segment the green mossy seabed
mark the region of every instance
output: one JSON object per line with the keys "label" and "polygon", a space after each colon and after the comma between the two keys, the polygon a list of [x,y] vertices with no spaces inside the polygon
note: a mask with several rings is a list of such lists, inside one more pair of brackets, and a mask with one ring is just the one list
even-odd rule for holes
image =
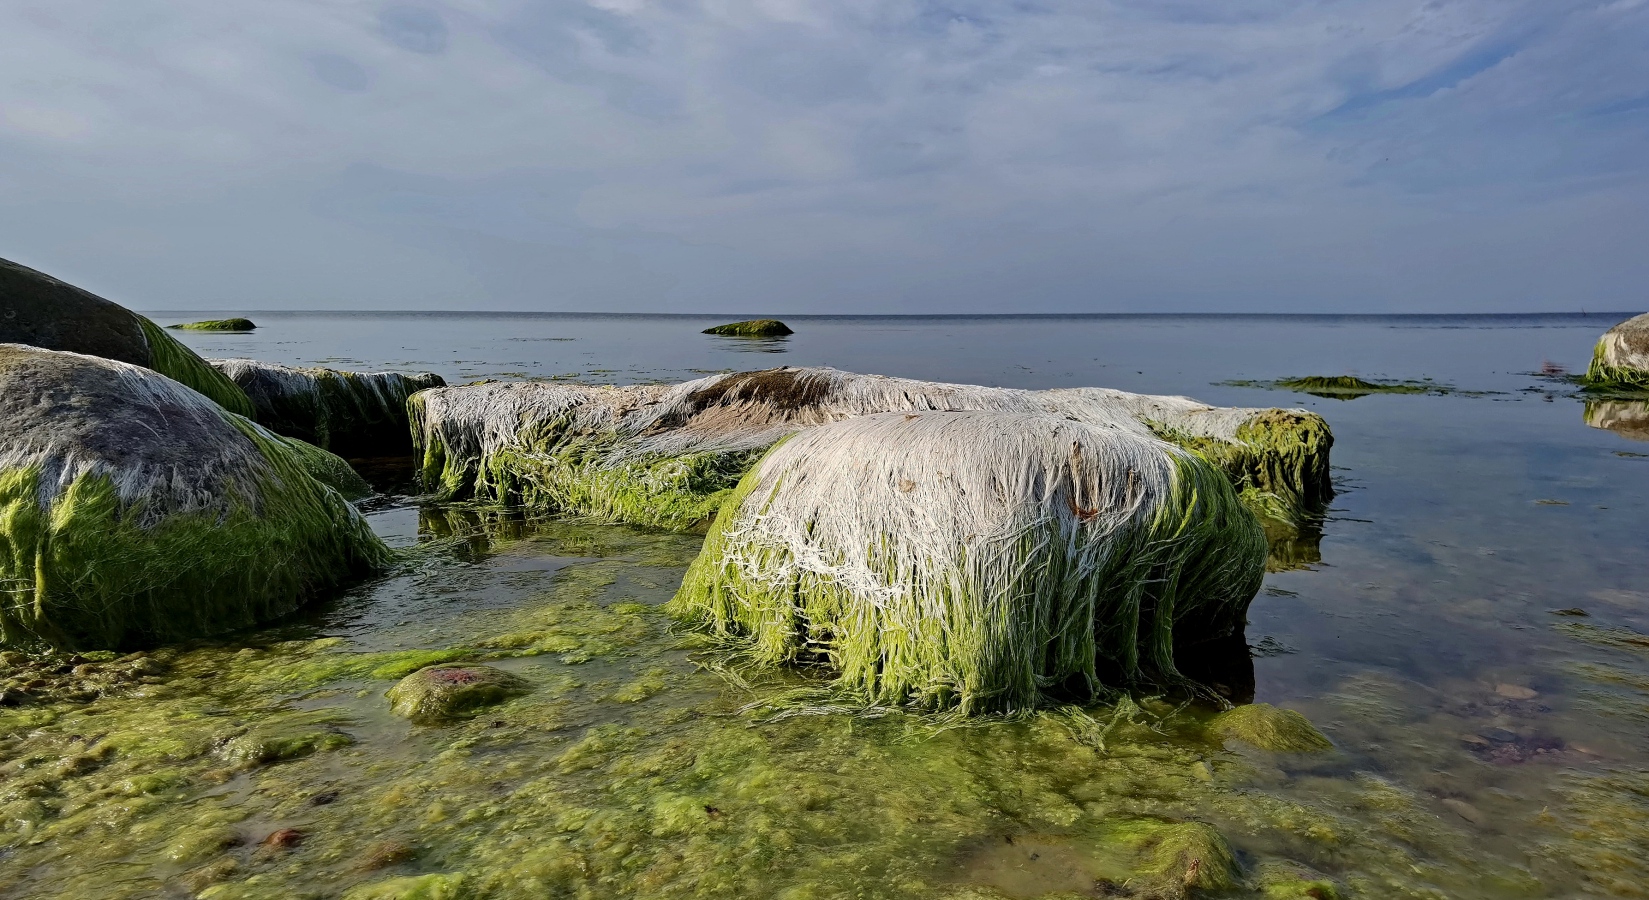
{"label": "green mossy seabed", "polygon": [[[1228,636],[1242,627],[1247,606],[1259,586],[1266,549],[1264,533],[1222,476],[1198,456],[1176,456],[1172,493],[1145,527],[1123,526],[1101,570],[1079,577],[1067,570],[1066,537],[1051,525],[1018,536],[1015,554],[1025,572],[1022,595],[1007,600],[969,595],[964,573],[928,572],[929,581],[904,585],[892,569],[880,574],[912,594],[896,608],[866,601],[847,588],[808,573],[786,582],[752,580],[730,556],[730,536],[742,508],[754,502],[762,466],[754,466],[727,500],[668,610],[698,628],[743,644],[751,660],[761,664],[823,663],[833,676],[832,689],[851,701],[876,706],[956,710],[964,714],[1017,711],[1102,699],[1118,688],[1189,686],[1174,663],[1175,645]],[[757,550],[764,572],[790,569],[789,549],[776,547]]]}
{"label": "green mossy seabed", "polygon": [[170,328],[181,330],[237,332],[249,332],[255,330],[256,326],[251,320],[244,318],[230,318],[221,320],[207,320],[189,323],[183,323],[170,326]]}
{"label": "green mossy seabed", "polygon": [[757,319],[726,324],[706,329],[701,333],[714,335],[745,337],[780,337],[794,334],[793,330],[781,321],[773,319]]}
{"label": "green mossy seabed", "polygon": [[233,497],[228,512],[179,513],[147,527],[137,524],[142,507],[123,506],[108,476],[87,474],[76,479],[44,510],[39,499],[39,468],[0,469],[0,644],[17,647],[41,644],[70,649],[102,649],[159,643],[244,628],[293,611],[312,594],[389,563],[390,552],[338,492],[311,478],[302,459],[288,444],[235,417],[225,417],[255,444],[272,469],[247,496]]}
{"label": "green mossy seabed", "polygon": [[230,412],[250,418],[254,416],[254,410],[250,400],[242,390],[227,377],[146,317],[137,316],[149,346],[150,354],[149,368],[203,394]]}

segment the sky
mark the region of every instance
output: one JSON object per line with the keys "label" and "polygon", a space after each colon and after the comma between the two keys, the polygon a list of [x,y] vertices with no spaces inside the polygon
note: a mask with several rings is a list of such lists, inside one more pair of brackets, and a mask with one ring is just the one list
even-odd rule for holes
{"label": "sky", "polygon": [[139,309],[406,309],[786,313],[1237,312],[1464,312],[1646,309],[1649,296],[1649,0],[1323,0],[551,0],[120,0],[9,0],[0,6],[0,254]]}

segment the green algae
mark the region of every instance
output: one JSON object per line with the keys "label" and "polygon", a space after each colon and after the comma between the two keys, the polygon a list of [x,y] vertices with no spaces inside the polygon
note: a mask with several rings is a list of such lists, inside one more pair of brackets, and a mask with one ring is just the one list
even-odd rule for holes
{"label": "green algae", "polygon": [[206,320],[169,326],[171,329],[198,331],[236,332],[249,332],[255,330],[256,326],[251,320],[244,318],[230,318],[219,320]]}
{"label": "green algae", "polygon": [[1303,715],[1293,710],[1281,709],[1262,702],[1235,707],[1220,714],[1210,724],[1210,730],[1222,738],[1239,741],[1264,750],[1281,753],[1310,753],[1323,752],[1333,749],[1332,743]]}
{"label": "green algae", "polygon": [[[1152,520],[1142,527],[1123,526],[1104,566],[1080,576],[1067,571],[1066,539],[1053,524],[1018,536],[1019,566],[1039,573],[1000,609],[995,599],[969,596],[964,573],[940,572],[908,587],[926,613],[906,621],[829,580],[798,573],[790,580],[746,577],[728,550],[741,508],[759,503],[760,466],[753,467],[727,501],[669,607],[673,615],[707,632],[744,641],[749,658],[762,664],[820,664],[832,674],[834,690],[858,703],[981,712],[1021,710],[1102,698],[1115,688],[1186,685],[1174,662],[1175,646],[1226,636],[1239,629],[1258,582],[1265,537],[1226,481],[1197,455],[1176,457],[1172,491]],[[761,549],[770,571],[789,571],[786,548]],[[1007,624],[980,621],[972,610],[996,610]],[[906,577],[891,569],[880,574],[891,585]]]}
{"label": "green algae", "polygon": [[1329,399],[1349,400],[1374,394],[1423,395],[1445,395],[1461,393],[1470,396],[1481,396],[1484,392],[1461,392],[1450,386],[1427,379],[1417,380],[1402,380],[1392,379],[1368,380],[1355,376],[1344,375],[1340,376],[1307,376],[1268,380],[1237,380],[1221,382],[1220,385],[1291,391]]}
{"label": "green algae", "polygon": [[46,510],[39,504],[39,468],[29,467],[0,471],[0,644],[103,649],[179,639],[244,627],[290,612],[314,593],[388,564],[389,551],[341,496],[308,476],[303,457],[286,444],[231,416],[230,421],[252,440],[272,469],[251,495],[235,497],[228,513],[177,513],[145,526],[137,509],[126,509],[109,477],[89,473],[76,478]]}
{"label": "green algae", "polygon": [[149,368],[203,394],[230,412],[251,418],[255,413],[251,401],[236,384],[193,351],[179,342],[165,330],[145,317],[137,316],[150,352]]}
{"label": "green algae", "polygon": [[1145,423],[1160,439],[1197,453],[1221,471],[1257,516],[1299,534],[1318,521],[1334,494],[1329,459],[1334,437],[1326,421],[1314,413],[1278,409],[1261,412],[1239,426],[1233,441],[1191,434],[1162,422],[1147,419]]}
{"label": "green algae", "polygon": [[395,714],[419,724],[437,724],[475,714],[529,690],[526,682],[510,673],[491,666],[437,666],[424,668],[406,676],[386,694]]}
{"label": "green algae", "polygon": [[312,478],[336,490],[347,500],[357,500],[371,495],[374,491],[370,484],[344,459],[323,449],[294,438],[279,438],[282,444]]}
{"label": "green algae", "polygon": [[1579,379],[1584,391],[1590,393],[1619,394],[1638,396],[1649,395],[1649,370],[1613,365],[1607,361],[1606,340],[1600,339],[1594,348],[1594,352],[1586,373]]}
{"label": "green algae", "polygon": [[747,337],[779,337],[794,334],[793,330],[777,319],[757,319],[730,323],[706,329],[701,333],[724,336]]}
{"label": "green algae", "polygon": [[[1642,777],[1576,772],[1533,847],[1486,848],[1477,833],[1438,817],[1422,792],[1366,773],[1272,768],[1262,757],[1224,752],[1206,740],[1206,714],[1148,700],[979,721],[965,728],[928,729],[934,717],[900,713],[872,721],[837,713],[759,722],[737,711],[750,700],[683,655],[653,605],[667,594],[672,571],[641,575],[662,586],[638,593],[631,562],[581,561],[520,587],[510,608],[452,601],[437,618],[367,637],[292,640],[290,628],[162,651],[163,681],[81,703],[51,701],[52,723],[20,727],[0,708],[0,891],[11,897],[122,899],[180,894],[224,898],[360,897],[563,898],[991,898],[1127,896],[1482,898],[1544,894],[1643,897]],[[416,653],[464,652],[495,657],[537,689],[488,715],[423,730],[387,715],[375,670]],[[484,556],[455,556],[448,579],[501,560],[500,583],[509,583],[508,560],[537,553],[601,547],[640,558],[681,556],[681,537],[656,534],[657,552],[640,550],[646,535],[561,524],[542,545],[529,535],[493,539]],[[221,748],[259,726],[289,724],[313,711],[321,718],[291,731],[343,732],[353,743],[261,765],[228,765]],[[614,648],[571,670],[546,657],[513,659],[508,648],[480,649],[506,635],[560,630],[609,639]],[[655,675],[666,683],[644,703],[613,702],[612,693]],[[991,881],[1004,868],[975,865],[1005,848],[1035,850],[1014,857],[1013,883]],[[1536,883],[1518,880],[1526,849],[1551,866]],[[264,837],[290,827],[305,836],[294,848],[272,849]],[[323,659],[370,658],[320,677]],[[1063,864],[1078,863],[1087,888],[1073,887]],[[1236,880],[1222,890],[1201,881],[1222,872]],[[457,646],[427,646],[432,631]]]}

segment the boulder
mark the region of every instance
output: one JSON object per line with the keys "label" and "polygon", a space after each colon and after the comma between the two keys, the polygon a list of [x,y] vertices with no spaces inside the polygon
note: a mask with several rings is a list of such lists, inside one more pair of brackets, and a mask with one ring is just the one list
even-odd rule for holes
{"label": "boulder", "polygon": [[1596,389],[1621,389],[1635,391],[1649,391],[1649,312],[1627,320],[1613,327],[1602,336],[1595,347],[1593,359],[1583,380],[1588,387]]}
{"label": "boulder", "polygon": [[440,665],[421,669],[403,678],[388,694],[394,713],[419,724],[436,724],[472,715],[489,706],[495,705],[527,691],[525,680],[507,672],[490,666],[456,666]]}
{"label": "boulder", "polygon": [[436,374],[360,373],[323,368],[290,367],[244,359],[213,360],[209,362],[249,396],[258,422],[276,433],[299,439],[347,457],[406,456],[412,452],[407,409],[407,398],[421,390],[446,385],[442,378]]}
{"label": "boulder", "polygon": [[1200,453],[1221,470],[1236,489],[1270,514],[1306,520],[1332,497],[1328,459],[1333,437],[1321,417],[1303,410],[1217,408],[1183,397],[1141,395],[1096,387],[1035,391],[929,382],[816,368],[785,368],[713,376],[676,385],[600,386],[536,382],[498,382],[423,391],[410,398],[411,430],[425,488],[445,498],[473,497],[490,502],[673,529],[699,528],[712,517],[736,482],[765,451],[783,437],[819,425],[874,413],[973,410],[1050,414],[1156,437]]}
{"label": "boulder", "polygon": [[256,329],[256,325],[251,320],[239,317],[217,320],[207,320],[188,323],[182,323],[169,326],[174,330],[206,331],[240,333],[250,332]]}
{"label": "boulder", "polygon": [[785,323],[774,319],[758,319],[730,323],[705,329],[702,333],[723,336],[746,337],[782,337],[795,333]]}
{"label": "boulder", "polygon": [[0,343],[0,644],[103,649],[164,642],[254,625],[292,611],[312,596],[389,562],[389,551],[341,494],[310,475],[311,462],[288,442],[180,384],[145,368],[99,357]]}
{"label": "boulder", "polygon": [[875,704],[1001,712],[1096,699],[1109,687],[1181,685],[1175,653],[1240,631],[1264,574],[1266,546],[1262,530],[1223,475],[1203,457],[1160,440],[1120,415],[1112,422],[1080,422],[1042,412],[935,412],[871,414],[809,429],[778,444],[746,475],[722,511],[669,609],[676,615],[716,633],[746,640],[762,661],[822,663],[835,672],[837,687]]}
{"label": "boulder", "polygon": [[0,258],[0,343],[20,343],[51,350],[68,351],[106,358],[148,368],[199,391],[232,412],[251,416],[252,404],[232,382],[153,322],[112,302],[24,266]]}

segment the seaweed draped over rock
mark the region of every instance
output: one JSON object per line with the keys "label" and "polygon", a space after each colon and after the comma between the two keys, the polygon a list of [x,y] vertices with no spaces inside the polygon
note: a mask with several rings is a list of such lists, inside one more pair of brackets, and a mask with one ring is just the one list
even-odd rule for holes
{"label": "seaweed draped over rock", "polygon": [[526,382],[481,384],[420,392],[408,404],[425,487],[448,499],[462,497],[676,529],[690,528],[707,521],[761,453],[785,436],[818,425],[881,412],[976,410],[1049,414],[1158,437],[1205,455],[1238,489],[1291,514],[1305,515],[1330,498],[1328,455],[1333,438],[1322,418],[1302,410],[1220,409],[1183,397],[1148,396],[1095,387],[1037,391],[930,382],[817,368],[784,368],[713,376],[672,386],[613,387]]}
{"label": "seaweed draped over rock", "polygon": [[794,334],[793,330],[781,321],[773,319],[756,319],[725,324],[706,329],[701,333],[723,336],[746,337],[780,337]]}
{"label": "seaweed draped over rock", "polygon": [[1594,355],[1583,381],[1592,388],[1640,391],[1649,391],[1649,312],[1632,318],[1613,327],[1600,338],[1594,350]]}
{"label": "seaweed draped over rock", "polygon": [[181,330],[231,332],[249,332],[256,329],[256,325],[249,319],[237,317],[228,319],[199,321],[195,322],[175,324],[171,328]]}
{"label": "seaweed draped over rock", "polygon": [[0,258],[0,343],[16,343],[101,357],[152,369],[200,392],[232,412],[250,416],[253,411],[250,401],[233,383],[152,321],[112,302],[27,267]]}
{"label": "seaweed draped over rock", "polygon": [[323,368],[296,368],[244,359],[210,360],[211,365],[228,377],[251,399],[258,423],[279,434],[295,437],[344,456],[403,456],[411,451],[407,413],[407,399],[419,390],[446,385],[442,378],[436,374],[360,373]]}
{"label": "seaweed draped over rock", "polygon": [[0,343],[0,644],[22,646],[42,643],[70,649],[111,648],[192,637],[247,626],[290,612],[315,592],[388,562],[389,552],[342,495],[313,478],[291,443],[224,409],[194,391],[144,368],[91,356]]}
{"label": "seaweed draped over rock", "polygon": [[1173,685],[1181,682],[1175,650],[1239,632],[1264,573],[1266,538],[1227,480],[1203,458],[1140,432],[1124,414],[1109,422],[1078,422],[1045,413],[988,412],[879,413],[810,429],[779,444],[741,481],[672,602],[672,611],[720,633],[747,636],[758,659],[769,663],[824,660],[837,675],[837,686],[875,703],[978,712],[1023,710],[1052,702],[1092,701],[1108,686]]}

